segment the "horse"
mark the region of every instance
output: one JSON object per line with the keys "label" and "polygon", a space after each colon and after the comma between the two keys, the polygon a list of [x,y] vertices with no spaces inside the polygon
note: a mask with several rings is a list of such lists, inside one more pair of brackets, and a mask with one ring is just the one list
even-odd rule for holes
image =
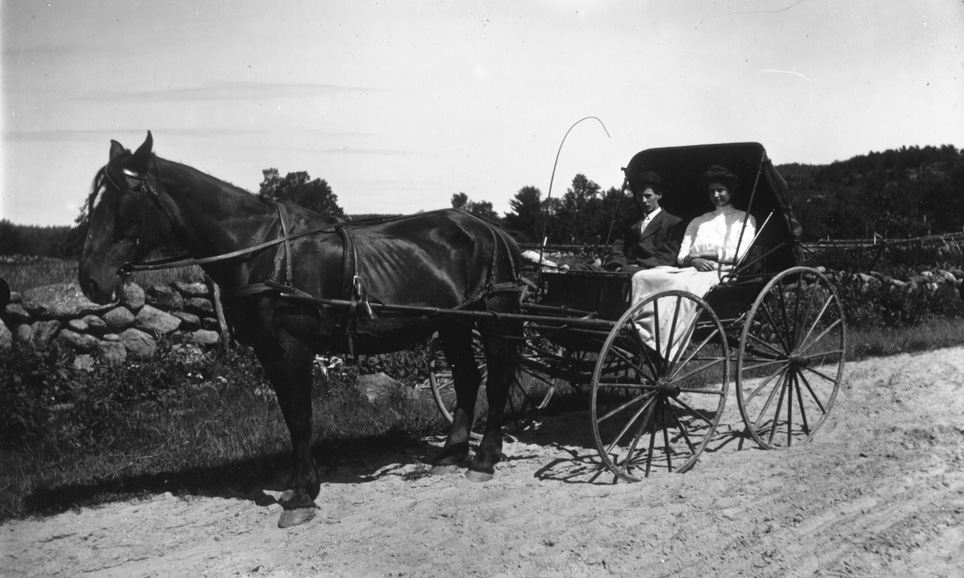
{"label": "horse", "polygon": [[[520,359],[521,323],[499,317],[520,312],[519,248],[512,238],[494,224],[455,208],[404,217],[341,223],[301,207],[267,200],[191,167],[155,156],[151,131],[134,153],[112,139],[108,163],[97,172],[87,203],[87,233],[79,264],[79,283],[86,297],[99,304],[114,302],[124,274],[160,247],[180,246],[221,288],[225,315],[236,340],[252,348],[273,387],[290,435],[294,469],[279,500],[284,509],[278,526],[288,527],[312,520],[321,486],[312,455],[312,364],[315,354],[367,354],[400,351],[438,332],[445,356],[453,371],[457,405],[444,446],[432,460],[433,472],[462,469],[470,454],[469,439],[481,373],[472,351],[473,330],[480,333],[487,366],[487,425],[474,458],[467,465],[466,477],[474,481],[490,480],[502,455],[501,425],[508,391]],[[476,316],[460,317],[446,312],[477,312]]]}

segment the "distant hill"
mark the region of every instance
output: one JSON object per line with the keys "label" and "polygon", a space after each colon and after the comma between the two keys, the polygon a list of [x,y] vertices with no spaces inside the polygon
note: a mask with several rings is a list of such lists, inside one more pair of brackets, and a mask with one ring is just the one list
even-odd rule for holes
{"label": "distant hill", "polygon": [[776,166],[789,185],[793,210],[804,229],[804,240],[869,238],[875,234],[888,238],[905,238],[931,234],[961,232],[964,227],[964,153],[950,144],[937,147],[905,147],[862,155],[825,165],[784,164]]}

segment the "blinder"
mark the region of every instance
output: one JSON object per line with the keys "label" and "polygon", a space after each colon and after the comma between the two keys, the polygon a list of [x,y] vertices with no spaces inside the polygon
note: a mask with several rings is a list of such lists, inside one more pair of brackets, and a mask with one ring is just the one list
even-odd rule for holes
{"label": "blinder", "polygon": [[112,177],[110,170],[105,170],[105,178],[119,192],[118,210],[114,230],[115,241],[129,240],[140,246],[153,246],[160,242],[170,230],[171,221],[163,206],[159,195],[148,174],[140,174],[125,167],[122,171],[123,177],[123,186]]}

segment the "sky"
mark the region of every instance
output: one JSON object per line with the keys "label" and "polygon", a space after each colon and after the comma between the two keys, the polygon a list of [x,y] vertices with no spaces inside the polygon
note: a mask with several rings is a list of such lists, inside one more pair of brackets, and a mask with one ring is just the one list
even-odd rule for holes
{"label": "sky", "polygon": [[957,0],[559,0],[265,1],[0,0],[2,47],[0,218],[24,225],[70,225],[76,219],[96,171],[107,162],[111,139],[135,150],[151,130],[155,152],[256,193],[266,168],[287,172],[305,171],[328,182],[346,213],[411,213],[450,206],[453,194],[463,192],[473,201],[489,201],[501,215],[520,188],[531,186],[559,198],[580,172],[605,189],[622,185],[622,167],[640,150],[656,147],[743,141],[761,142],[774,162],[822,164],[901,146],[964,145],[964,2]]}

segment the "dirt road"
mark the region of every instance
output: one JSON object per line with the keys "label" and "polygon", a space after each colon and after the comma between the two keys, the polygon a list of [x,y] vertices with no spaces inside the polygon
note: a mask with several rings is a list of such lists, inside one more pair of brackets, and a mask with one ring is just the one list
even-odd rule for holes
{"label": "dirt road", "polygon": [[782,452],[761,451],[738,441],[739,420],[733,393],[715,442],[692,472],[631,484],[613,484],[610,475],[598,475],[587,413],[548,416],[537,430],[508,442],[495,481],[474,485],[459,474],[431,477],[422,462],[439,439],[326,467],[316,520],[290,530],[277,529],[280,507],[261,494],[235,498],[162,495],[0,526],[0,572],[5,576],[416,576],[790,576],[964,576],[964,347],[917,355],[875,359],[848,365],[846,386],[830,420],[813,443]]}

